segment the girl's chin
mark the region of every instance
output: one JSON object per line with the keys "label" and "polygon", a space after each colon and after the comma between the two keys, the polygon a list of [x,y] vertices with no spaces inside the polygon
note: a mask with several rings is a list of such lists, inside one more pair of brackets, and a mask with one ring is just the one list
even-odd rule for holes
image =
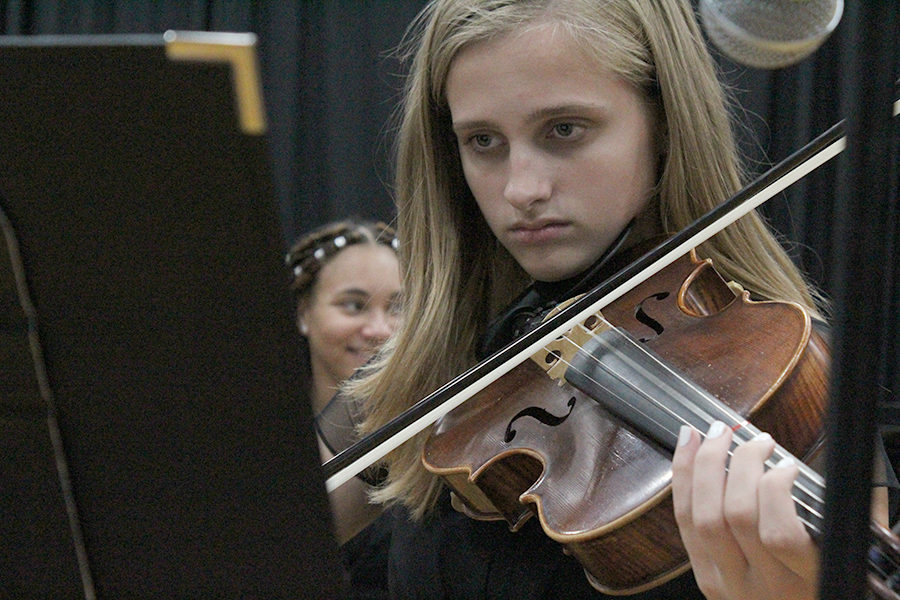
{"label": "girl's chin", "polygon": [[530,277],[535,280],[545,282],[552,282],[564,280],[576,275],[582,270],[565,269],[547,265],[537,265],[532,268],[526,270]]}
{"label": "girl's chin", "polygon": [[575,276],[584,271],[594,263],[597,259],[590,256],[567,255],[550,257],[546,256],[537,258],[533,261],[524,261],[520,263],[531,278],[538,281],[549,282],[561,281]]}
{"label": "girl's chin", "polygon": [[580,256],[573,252],[568,248],[561,248],[553,246],[542,248],[532,248],[527,251],[521,251],[511,254],[519,264],[532,279],[549,282],[566,279],[580,272],[578,265],[582,264],[586,257]]}

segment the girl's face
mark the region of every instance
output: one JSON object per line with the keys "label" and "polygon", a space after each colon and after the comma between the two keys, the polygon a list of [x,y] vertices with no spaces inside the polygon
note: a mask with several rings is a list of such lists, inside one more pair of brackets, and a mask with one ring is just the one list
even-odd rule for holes
{"label": "girl's face", "polygon": [[446,92],[465,178],[491,230],[530,276],[546,282],[572,277],[594,263],[628,223],[645,207],[655,185],[657,160],[654,145],[654,114],[637,89],[605,68],[585,58],[568,35],[550,24],[470,45],[456,55],[448,73]]}
{"label": "girl's face", "polygon": [[316,387],[332,389],[351,376],[354,371],[368,361],[375,351],[393,332],[398,322],[398,307],[400,291],[399,265],[394,251],[386,246],[362,243],[349,246],[339,252],[320,270],[316,283],[307,302],[300,305],[298,312],[299,327],[309,342],[313,382]]}

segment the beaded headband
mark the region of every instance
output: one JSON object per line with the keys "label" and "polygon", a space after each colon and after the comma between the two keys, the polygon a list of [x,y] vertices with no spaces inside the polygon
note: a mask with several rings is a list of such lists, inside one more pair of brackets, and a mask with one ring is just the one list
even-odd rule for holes
{"label": "beaded headband", "polygon": [[286,265],[291,268],[294,280],[293,289],[298,290],[305,283],[300,279],[311,280],[325,262],[344,248],[348,246],[372,240],[367,234],[369,229],[374,229],[375,234],[374,239],[376,243],[390,247],[396,251],[399,247],[399,241],[391,228],[380,222],[369,227],[363,226],[346,227],[338,231],[331,237],[327,237],[307,247],[293,250],[285,256]]}

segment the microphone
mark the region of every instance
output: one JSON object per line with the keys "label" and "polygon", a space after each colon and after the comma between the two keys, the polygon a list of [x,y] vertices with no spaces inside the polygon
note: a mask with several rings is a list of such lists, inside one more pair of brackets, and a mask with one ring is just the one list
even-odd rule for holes
{"label": "microphone", "polygon": [[705,31],[712,42],[725,56],[742,65],[764,69],[777,69],[797,63],[811,54],[827,39],[839,22],[843,12],[844,0],[699,0],[699,13]]}

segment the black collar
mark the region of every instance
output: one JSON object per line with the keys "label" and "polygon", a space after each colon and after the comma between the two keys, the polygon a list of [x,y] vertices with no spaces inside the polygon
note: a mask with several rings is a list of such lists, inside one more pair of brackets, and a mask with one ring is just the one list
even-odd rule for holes
{"label": "black collar", "polygon": [[617,258],[632,228],[633,220],[622,231],[614,241],[590,267],[573,277],[554,282],[535,281],[518,296],[501,315],[496,318],[489,324],[479,348],[479,359],[485,358],[538,325],[552,308],[567,299],[586,292],[597,285],[622,266]]}

